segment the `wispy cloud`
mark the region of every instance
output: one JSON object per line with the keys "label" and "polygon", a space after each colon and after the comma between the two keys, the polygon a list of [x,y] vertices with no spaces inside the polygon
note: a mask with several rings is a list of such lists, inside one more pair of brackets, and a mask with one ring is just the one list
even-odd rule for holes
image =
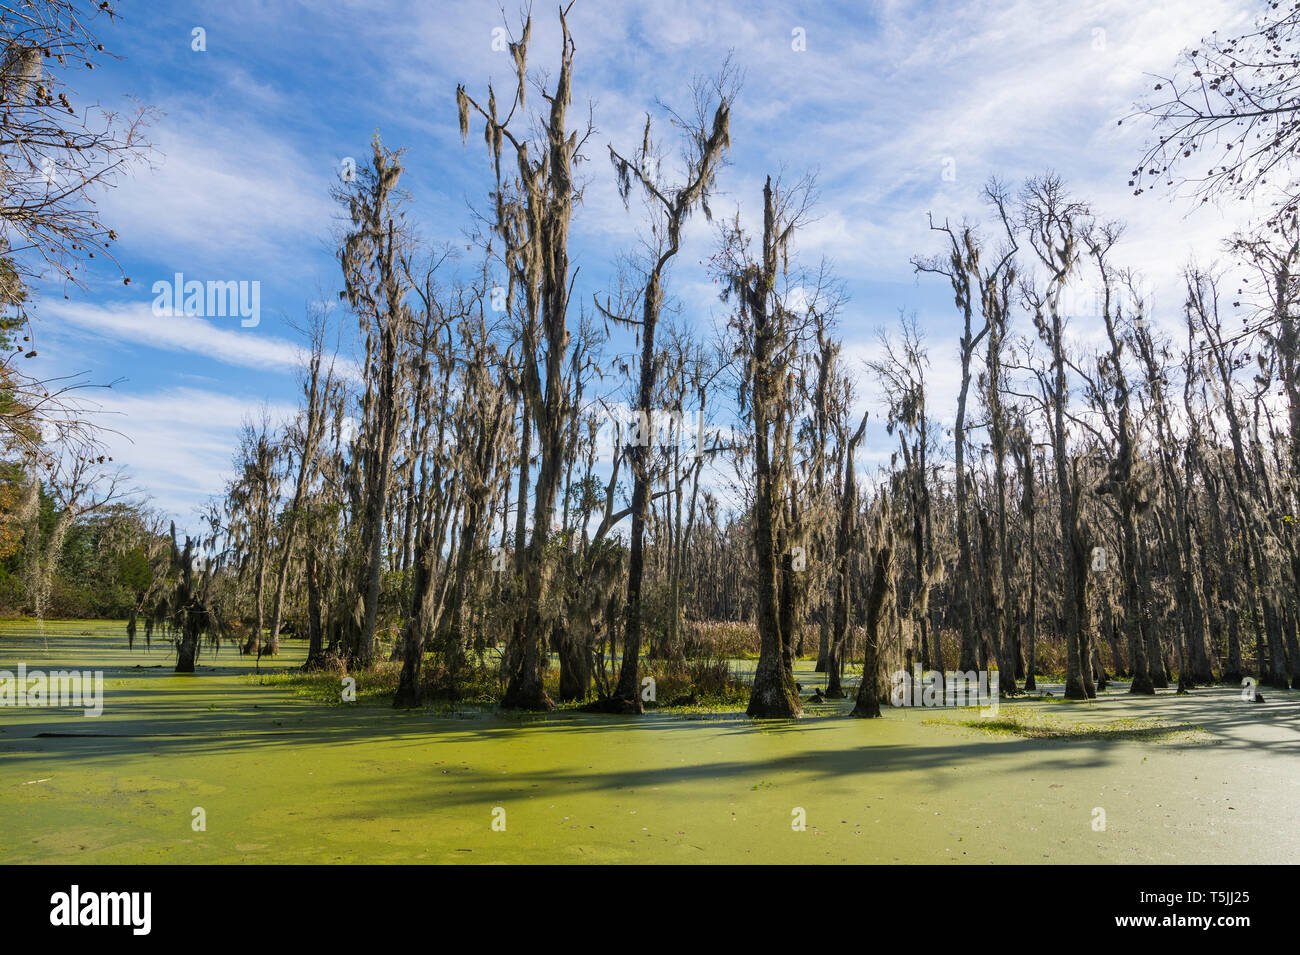
{"label": "wispy cloud", "polygon": [[[160,104],[163,115],[153,132],[156,150],[151,167],[138,169],[102,198],[103,214],[134,253],[176,270],[222,269],[235,273],[219,277],[266,281],[281,270],[297,267],[319,255],[338,210],[328,194],[338,159],[322,148],[318,155],[306,156],[295,147],[293,139],[259,122],[185,100]],[[249,97],[270,95],[241,72],[239,86]]]}
{"label": "wispy cloud", "polygon": [[258,369],[291,370],[301,365],[302,347],[291,341],[238,327],[238,318],[223,320],[236,326],[227,329],[206,319],[192,316],[155,316],[150,304],[96,305],[85,303],[52,303],[43,310],[48,324],[56,328],[61,324],[77,328],[81,336],[96,337],[106,341],[124,342],[160,350],[198,354],[226,364]]}
{"label": "wispy cloud", "polygon": [[207,499],[222,492],[232,470],[232,458],[242,423],[265,406],[273,422],[288,421],[296,409],[290,404],[268,404],[251,395],[235,395],[211,390],[181,387],[148,393],[133,393],[117,389],[97,394],[93,402],[100,409],[94,420],[105,428],[104,443],[115,462],[126,466],[133,484],[147,490],[155,505],[186,526],[194,528],[197,508]]}

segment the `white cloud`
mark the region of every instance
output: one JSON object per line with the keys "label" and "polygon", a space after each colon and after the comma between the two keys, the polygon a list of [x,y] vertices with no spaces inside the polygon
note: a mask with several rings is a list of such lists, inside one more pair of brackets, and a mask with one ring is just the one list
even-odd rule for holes
{"label": "white cloud", "polygon": [[[294,342],[249,329],[240,328],[238,318],[208,320],[196,317],[154,315],[150,304],[105,305],[51,302],[43,308],[43,313],[56,330],[60,323],[76,327],[81,335],[145,346],[166,351],[194,353],[223,363],[258,369],[291,370],[300,365],[301,347]],[[216,322],[228,322],[231,327],[222,327]]]}
{"label": "white cloud", "polygon": [[[93,419],[107,430],[103,440],[114,461],[127,467],[131,483],[147,490],[155,505],[192,531],[197,528],[196,509],[207,498],[221,494],[232,471],[231,463],[242,422],[264,406],[256,397],[192,388],[172,388],[150,393],[133,394],[118,388],[96,395],[93,402],[101,410]],[[266,405],[272,422],[287,421],[295,412],[293,405]]]}
{"label": "white cloud", "polygon": [[185,102],[162,104],[164,115],[151,132],[156,148],[152,166],[137,169],[101,198],[105,221],[113,223],[123,245],[177,271],[197,272],[202,268],[234,269],[234,273],[211,278],[266,281],[276,269],[293,267],[318,251],[338,210],[328,197],[337,159],[331,154],[308,158],[294,148],[287,137],[252,120]]}

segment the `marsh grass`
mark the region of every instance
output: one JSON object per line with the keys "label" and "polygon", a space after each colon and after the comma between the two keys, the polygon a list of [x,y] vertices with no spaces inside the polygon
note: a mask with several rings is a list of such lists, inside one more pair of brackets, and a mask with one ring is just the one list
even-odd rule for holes
{"label": "marsh grass", "polygon": [[1115,719],[1104,723],[1091,723],[1071,721],[1036,713],[1027,708],[1003,705],[996,716],[981,718],[932,718],[924,720],[925,724],[958,726],[988,733],[1035,739],[1061,739],[1098,741],[1205,742],[1209,737],[1201,725],[1186,723],[1173,723],[1153,717]]}
{"label": "marsh grass", "polygon": [[[647,709],[687,713],[708,713],[743,708],[748,700],[749,686],[726,659],[710,656],[697,659],[642,660],[641,675],[655,679],[656,701],[646,703]],[[242,678],[249,684],[283,689],[300,698],[323,704],[342,704],[343,680],[350,676],[355,679],[356,704],[390,706],[397,689],[401,667],[400,661],[380,661],[369,669],[350,672],[339,660],[322,669],[305,673],[299,669],[261,669]],[[457,713],[466,706],[495,706],[499,701],[502,687],[493,667],[485,666],[462,669],[454,682],[445,669],[428,659],[423,670],[424,708],[437,712]],[[544,673],[544,684],[557,710],[579,710],[591,701],[559,701],[559,667],[554,660]],[[454,684],[458,692],[453,696],[447,689]]]}
{"label": "marsh grass", "polygon": [[691,620],[685,622],[682,629],[684,654],[688,657],[718,657],[740,659],[757,658],[759,653],[759,640],[757,628],[753,623],[732,621],[705,621]]}
{"label": "marsh grass", "polygon": [[[401,662],[384,660],[369,669],[349,672],[339,661],[320,670],[305,672],[299,669],[264,670],[244,677],[247,682],[256,685],[281,688],[299,697],[323,704],[343,704],[343,681],[348,677],[355,679],[356,704],[391,706],[400,678]],[[426,708],[439,712],[454,712],[467,705],[490,705],[495,703],[499,689],[495,677],[483,669],[463,669],[457,682],[458,693],[453,697],[447,693],[448,675],[443,669],[431,663],[427,663],[422,674]]]}

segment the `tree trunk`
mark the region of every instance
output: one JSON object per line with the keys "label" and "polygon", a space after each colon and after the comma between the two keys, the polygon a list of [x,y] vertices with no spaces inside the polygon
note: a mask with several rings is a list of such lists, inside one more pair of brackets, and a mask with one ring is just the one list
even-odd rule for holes
{"label": "tree trunk", "polygon": [[862,718],[876,718],[881,716],[880,700],[884,693],[881,686],[879,653],[881,633],[880,628],[886,596],[890,587],[893,564],[892,544],[886,543],[876,549],[872,583],[866,598],[866,629],[864,643],[864,664],[862,680],[851,716]]}

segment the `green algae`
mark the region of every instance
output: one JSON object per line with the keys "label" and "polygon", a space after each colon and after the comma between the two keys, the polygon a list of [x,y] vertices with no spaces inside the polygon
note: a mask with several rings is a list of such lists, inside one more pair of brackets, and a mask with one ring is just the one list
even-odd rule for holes
{"label": "green algae", "polygon": [[[849,719],[850,699],[820,704],[801,721],[748,721],[741,711],[652,712],[638,718],[565,711],[504,715],[481,703],[440,710],[395,711],[358,676],[358,703],[341,703],[323,680],[317,696],[299,691],[289,673],[303,658],[302,642],[288,639],[279,658],[257,662],[226,648],[214,655],[206,647],[196,675],[175,676],[168,646],[128,652],[122,623],[78,621],[47,624],[43,636],[29,621],[0,624],[0,666],[94,668],[105,673],[104,714],[89,720],[76,710],[0,708],[0,862],[236,862],[509,863],[552,862],[958,862],[1293,862],[1300,858],[1300,834],[1285,824],[1300,808],[1300,693],[1271,690],[1268,704],[1246,704],[1232,687],[1138,698],[1116,691],[1069,712],[1033,698],[1000,708],[1006,730],[975,729],[976,710],[887,709],[882,720]],[[1060,723],[1064,731],[1026,736],[1025,727]],[[808,692],[818,681],[805,661],[797,677]],[[1106,809],[1107,830],[1092,830],[1094,807]],[[197,808],[205,813],[206,831],[192,828]],[[1188,739],[1163,730],[1197,726]]]}
{"label": "green algae", "polygon": [[1118,717],[1099,723],[1064,719],[1058,716],[1035,711],[1026,706],[1010,706],[1002,704],[996,714],[972,719],[934,717],[923,721],[930,725],[955,725],[990,733],[1011,735],[1031,739],[1072,739],[1106,741],[1126,740],[1131,741],[1205,743],[1213,739],[1202,726],[1192,723],[1172,723],[1157,717]]}

